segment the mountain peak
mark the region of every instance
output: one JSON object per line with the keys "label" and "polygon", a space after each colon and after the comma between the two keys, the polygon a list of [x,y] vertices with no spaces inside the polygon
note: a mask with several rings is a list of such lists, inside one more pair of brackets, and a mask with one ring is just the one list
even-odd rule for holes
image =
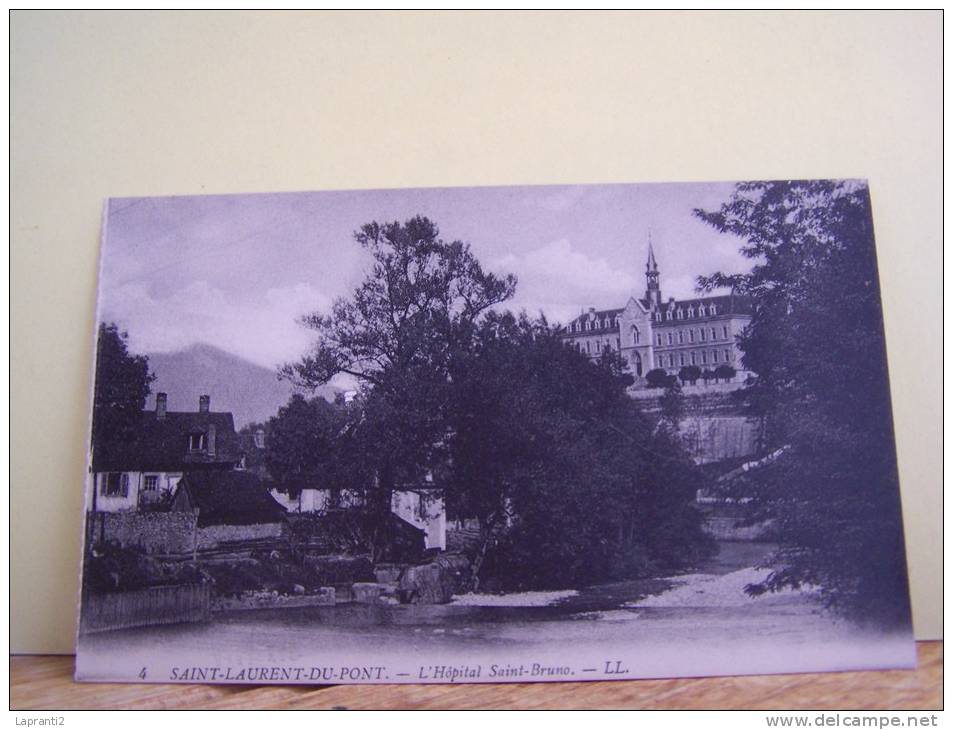
{"label": "mountain peak", "polygon": [[[276,370],[263,367],[207,343],[196,343],[178,351],[147,354],[150,371],[156,375],[146,407],[153,408],[157,391],[167,393],[169,410],[192,411],[197,409],[199,395],[209,395],[211,399],[211,410],[232,412],[237,429],[252,422],[262,422],[275,415],[280,407],[289,401],[294,387],[287,381],[279,380]],[[339,389],[332,386],[323,386],[314,393],[331,401]]]}

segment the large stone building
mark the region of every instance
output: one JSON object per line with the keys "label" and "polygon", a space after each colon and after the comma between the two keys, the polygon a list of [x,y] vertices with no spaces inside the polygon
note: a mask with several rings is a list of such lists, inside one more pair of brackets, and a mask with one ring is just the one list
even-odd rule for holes
{"label": "large stone building", "polygon": [[620,352],[637,384],[644,384],[645,375],[652,369],[662,369],[672,375],[677,375],[682,367],[694,365],[703,371],[716,369],[722,365],[729,365],[737,371],[734,381],[740,382],[744,376],[737,336],[751,320],[751,301],[735,294],[679,300],[671,298],[664,302],[660,287],[658,265],[650,242],[646,267],[646,290],[643,298],[631,297],[623,308],[607,310],[590,309],[567,324],[563,336],[567,342],[593,359],[598,359],[605,351]]}

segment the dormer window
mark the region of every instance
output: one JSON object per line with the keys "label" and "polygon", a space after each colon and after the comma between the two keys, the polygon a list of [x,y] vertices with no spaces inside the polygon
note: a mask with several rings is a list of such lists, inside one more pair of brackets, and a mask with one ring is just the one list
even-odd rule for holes
{"label": "dormer window", "polygon": [[260,428],[256,430],[254,437],[254,443],[256,448],[261,449],[265,449],[265,431]]}
{"label": "dormer window", "polygon": [[688,311],[688,318],[694,318],[695,312],[694,308],[689,306]]}
{"label": "dormer window", "polygon": [[682,320],[683,318],[683,311],[680,307],[676,312],[677,319]]}
{"label": "dormer window", "polygon": [[699,316],[702,317],[706,316],[706,313],[704,305],[702,304],[703,305],[699,305]]}
{"label": "dormer window", "polygon": [[191,452],[202,451],[206,450],[207,446],[206,436],[205,433],[193,433],[188,435],[188,450]]}
{"label": "dormer window", "polygon": [[668,320],[672,320],[673,318],[673,314],[672,310],[668,310],[666,313],[666,319]]}
{"label": "dormer window", "polygon": [[716,307],[717,306],[713,304],[709,306],[709,314],[713,316],[717,313]]}
{"label": "dormer window", "polygon": [[662,317],[661,312],[657,312],[656,311],[655,316],[656,321],[660,322],[662,321]]}

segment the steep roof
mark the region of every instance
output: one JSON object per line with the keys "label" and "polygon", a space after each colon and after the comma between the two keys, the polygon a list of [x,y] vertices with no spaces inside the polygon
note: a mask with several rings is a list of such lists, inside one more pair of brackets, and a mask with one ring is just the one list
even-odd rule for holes
{"label": "steep roof", "polygon": [[593,321],[597,326],[582,332],[576,334],[590,334],[602,332],[614,331],[612,326],[607,328],[602,325],[606,319],[612,320],[618,315],[622,313],[625,309],[619,308],[618,309],[600,310],[591,310],[586,312],[571,320],[567,325],[568,332],[568,326],[578,322]]}
{"label": "steep roof", "polygon": [[[720,317],[731,314],[739,314],[750,315],[753,311],[753,303],[751,298],[737,295],[721,295],[715,296],[664,302],[660,308],[663,313],[673,307],[676,312],[680,308],[685,311],[685,319],[679,320],[674,318],[670,320],[665,318],[660,322],[654,322],[654,326],[684,324],[687,318],[687,309],[691,307],[695,310],[695,314],[690,321],[705,320],[715,317]],[[714,304],[716,308],[716,315],[711,315],[707,313],[703,316],[699,316],[697,311],[701,304],[707,308]]]}
{"label": "steep roof", "polygon": [[179,484],[174,501],[179,502],[186,499],[188,507],[199,510],[198,523],[199,527],[217,524],[241,525],[271,523],[283,520],[286,510],[270,494],[256,475],[245,471],[206,471],[187,472]]}
{"label": "steep roof", "polygon": [[[208,468],[228,468],[240,461],[241,449],[231,412],[166,412],[163,418],[158,418],[155,410],[141,411],[139,422],[126,440],[93,443],[92,469],[96,472],[113,471],[157,471],[172,472]],[[189,435],[204,434],[208,445],[210,426],[215,426],[215,454],[211,457],[206,451],[189,451]]]}

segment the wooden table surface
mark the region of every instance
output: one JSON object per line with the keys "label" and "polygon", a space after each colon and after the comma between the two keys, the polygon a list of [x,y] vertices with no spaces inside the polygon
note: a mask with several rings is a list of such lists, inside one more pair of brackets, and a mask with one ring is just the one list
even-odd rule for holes
{"label": "wooden table surface", "polygon": [[11,710],[119,709],[124,708],[153,709],[478,709],[891,709],[930,710],[942,708],[943,644],[938,642],[918,642],[918,669],[907,670],[681,679],[490,685],[266,686],[218,685],[106,684],[74,683],[72,679],[73,656],[11,656]]}

